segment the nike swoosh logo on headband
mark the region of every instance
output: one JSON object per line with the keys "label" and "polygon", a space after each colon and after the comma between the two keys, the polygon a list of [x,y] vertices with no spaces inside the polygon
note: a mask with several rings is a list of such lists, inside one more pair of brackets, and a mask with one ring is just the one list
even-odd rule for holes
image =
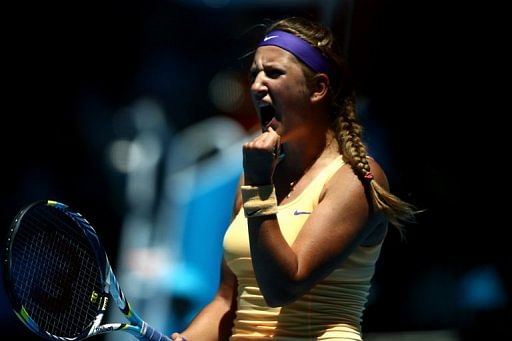
{"label": "nike swoosh logo on headband", "polygon": [[264,37],[263,41],[267,41],[274,38],[279,37],[276,35],[272,35],[274,36],[268,36]]}
{"label": "nike swoosh logo on headband", "polygon": [[311,212],[309,211],[303,211],[295,210],[293,214],[296,216],[298,215],[311,214]]}

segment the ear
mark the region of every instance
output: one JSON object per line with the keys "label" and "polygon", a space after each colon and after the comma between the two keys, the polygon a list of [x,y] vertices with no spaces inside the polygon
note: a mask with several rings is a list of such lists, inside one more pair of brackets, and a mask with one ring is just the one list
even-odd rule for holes
{"label": "ear", "polygon": [[317,73],[313,78],[311,91],[310,100],[313,103],[317,103],[321,101],[322,99],[326,98],[328,92],[329,86],[329,79],[327,75],[323,73]]}

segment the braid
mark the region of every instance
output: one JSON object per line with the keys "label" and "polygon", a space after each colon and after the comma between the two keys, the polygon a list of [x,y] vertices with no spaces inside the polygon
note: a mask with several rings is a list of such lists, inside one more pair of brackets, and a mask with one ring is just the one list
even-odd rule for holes
{"label": "braid", "polygon": [[352,166],[355,172],[360,178],[370,173],[370,167],[367,158],[367,149],[361,139],[362,133],[362,126],[358,122],[356,118],[355,104],[354,95],[349,95],[344,100],[344,107],[341,108],[345,115],[339,115],[335,118],[334,123],[335,131],[344,161]]}
{"label": "braid", "polygon": [[[382,212],[394,226],[396,226],[402,234],[404,222],[415,222],[415,214],[419,212],[414,206],[402,200],[379,185],[373,178],[368,160],[367,148],[362,141],[362,133],[363,129],[357,118],[355,96],[352,90],[353,86],[353,80],[351,72],[340,48],[337,44],[331,31],[327,28],[304,19],[291,17],[277,22],[268,28],[267,32],[276,29],[284,30],[294,34],[309,42],[312,46],[316,46],[335,68],[337,72],[329,76],[329,91],[331,100],[333,129],[344,161],[351,166],[355,173],[363,183],[372,201],[374,208]],[[307,79],[312,79],[314,75],[313,71],[304,65],[303,69]]]}
{"label": "braid", "polygon": [[355,173],[368,188],[374,206],[385,215],[393,225],[397,227],[403,236],[403,225],[407,222],[415,222],[415,214],[418,212],[414,206],[402,200],[388,191],[378,184],[373,178],[367,156],[367,148],[362,141],[362,127],[358,122],[356,117],[355,102],[355,98],[353,94],[345,98],[342,106],[338,106],[339,110],[339,114],[334,120],[334,130],[340,147],[340,151],[345,162],[350,164]]}

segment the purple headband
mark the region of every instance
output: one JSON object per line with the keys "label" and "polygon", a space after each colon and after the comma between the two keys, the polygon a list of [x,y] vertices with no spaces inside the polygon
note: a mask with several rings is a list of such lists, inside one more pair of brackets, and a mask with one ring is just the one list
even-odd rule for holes
{"label": "purple headband", "polygon": [[314,47],[304,40],[293,34],[279,30],[275,30],[270,32],[269,32],[259,44],[258,46],[277,46],[291,53],[314,71],[317,72],[322,72],[330,74],[331,69],[329,63],[317,48]]}

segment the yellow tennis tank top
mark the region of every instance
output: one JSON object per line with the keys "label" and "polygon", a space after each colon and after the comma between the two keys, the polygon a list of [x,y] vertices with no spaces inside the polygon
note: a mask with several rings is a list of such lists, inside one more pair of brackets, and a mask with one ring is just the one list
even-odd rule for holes
{"label": "yellow tennis tank top", "polygon": [[[292,303],[282,307],[271,307],[267,306],[256,282],[251,260],[247,221],[241,209],[226,231],[224,239],[224,256],[227,264],[236,276],[238,281],[237,311],[230,341],[255,340],[301,341],[308,340],[362,340],[360,326],[362,316],[369,292],[370,284],[382,244],[370,247],[358,246],[344,262],[328,276],[319,282],[307,293]],[[294,200],[279,206],[277,216],[282,233],[287,242],[291,245],[311,212],[318,204],[320,194],[325,184],[330,178],[344,163],[340,155],[323,169],[318,175]]]}

